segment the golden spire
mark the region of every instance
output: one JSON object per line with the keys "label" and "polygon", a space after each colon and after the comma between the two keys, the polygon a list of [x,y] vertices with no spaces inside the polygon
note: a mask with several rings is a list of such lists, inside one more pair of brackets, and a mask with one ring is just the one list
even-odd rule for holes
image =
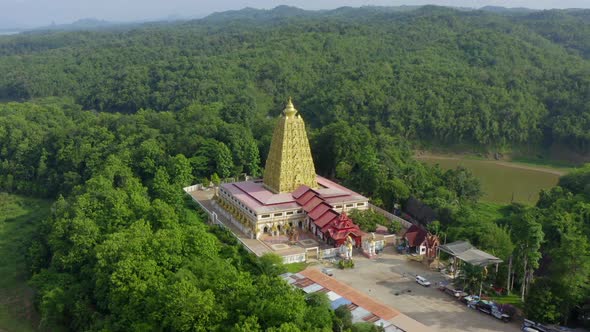
{"label": "golden spire", "polygon": [[297,112],[292,102],[291,97],[289,97],[287,104],[283,112],[285,116],[290,117],[294,116]]}
{"label": "golden spire", "polygon": [[304,184],[312,188],[316,188],[317,184],[315,170],[303,119],[299,116],[294,116],[297,112],[293,105],[290,97],[288,102],[274,130],[264,172],[263,181],[266,187],[272,191],[278,193],[291,192],[298,188],[300,185]]}

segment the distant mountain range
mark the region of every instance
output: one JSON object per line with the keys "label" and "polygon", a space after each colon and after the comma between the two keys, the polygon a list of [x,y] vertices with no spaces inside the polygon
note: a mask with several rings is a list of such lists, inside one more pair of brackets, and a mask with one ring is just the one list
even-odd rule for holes
{"label": "distant mountain range", "polygon": [[[168,23],[191,20],[204,21],[242,20],[271,20],[281,18],[308,16],[355,16],[370,13],[399,13],[417,10],[421,8],[434,7],[441,8],[438,6],[364,6],[359,8],[349,7],[342,7],[330,10],[306,10],[296,7],[283,5],[270,9],[259,9],[248,7],[238,10],[231,10],[220,12],[216,12],[204,17],[194,18],[183,17],[176,15],[171,15],[160,20],[144,21],[120,22],[114,22],[93,18],[87,18],[79,20],[69,24],[56,24],[29,29],[19,28],[0,28],[0,34],[11,34],[17,32],[69,31],[86,30],[96,30],[116,28],[126,28],[133,27],[148,23]],[[497,6],[486,6],[478,9],[463,7],[451,7],[451,8],[464,11],[471,11],[478,10],[500,14],[517,15],[523,15],[541,11],[527,8],[509,8]]]}
{"label": "distant mountain range", "polygon": [[540,11],[540,10],[531,9],[522,7],[513,8],[509,8],[498,6],[484,6],[479,9],[479,10],[498,13],[503,14],[528,14],[533,12]]}

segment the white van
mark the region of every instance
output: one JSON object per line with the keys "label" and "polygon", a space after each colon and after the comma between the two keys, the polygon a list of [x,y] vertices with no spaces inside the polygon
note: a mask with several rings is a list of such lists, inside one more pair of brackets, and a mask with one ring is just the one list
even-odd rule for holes
{"label": "white van", "polygon": [[416,282],[421,285],[427,287],[429,287],[431,284],[428,280],[423,277],[418,275],[417,277],[416,275]]}

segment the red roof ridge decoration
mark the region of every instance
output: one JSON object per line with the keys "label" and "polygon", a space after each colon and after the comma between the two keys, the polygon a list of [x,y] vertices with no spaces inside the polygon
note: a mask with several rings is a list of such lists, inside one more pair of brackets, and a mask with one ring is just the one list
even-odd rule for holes
{"label": "red roof ridge decoration", "polygon": [[330,237],[336,241],[341,241],[346,239],[351,234],[357,237],[361,237],[362,233],[359,227],[343,212],[336,218],[332,220],[333,221],[323,228],[327,228],[327,232],[330,236]]}

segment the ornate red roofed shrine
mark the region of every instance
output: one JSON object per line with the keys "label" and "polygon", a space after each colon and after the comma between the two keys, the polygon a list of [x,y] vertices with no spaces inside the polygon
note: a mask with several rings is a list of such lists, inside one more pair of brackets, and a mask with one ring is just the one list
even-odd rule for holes
{"label": "ornate red roofed shrine", "polygon": [[356,246],[360,246],[362,238],[363,233],[357,225],[350,219],[346,213],[341,213],[336,217],[329,221],[321,230],[327,237],[327,241],[337,247],[345,243],[348,236],[352,238]]}

